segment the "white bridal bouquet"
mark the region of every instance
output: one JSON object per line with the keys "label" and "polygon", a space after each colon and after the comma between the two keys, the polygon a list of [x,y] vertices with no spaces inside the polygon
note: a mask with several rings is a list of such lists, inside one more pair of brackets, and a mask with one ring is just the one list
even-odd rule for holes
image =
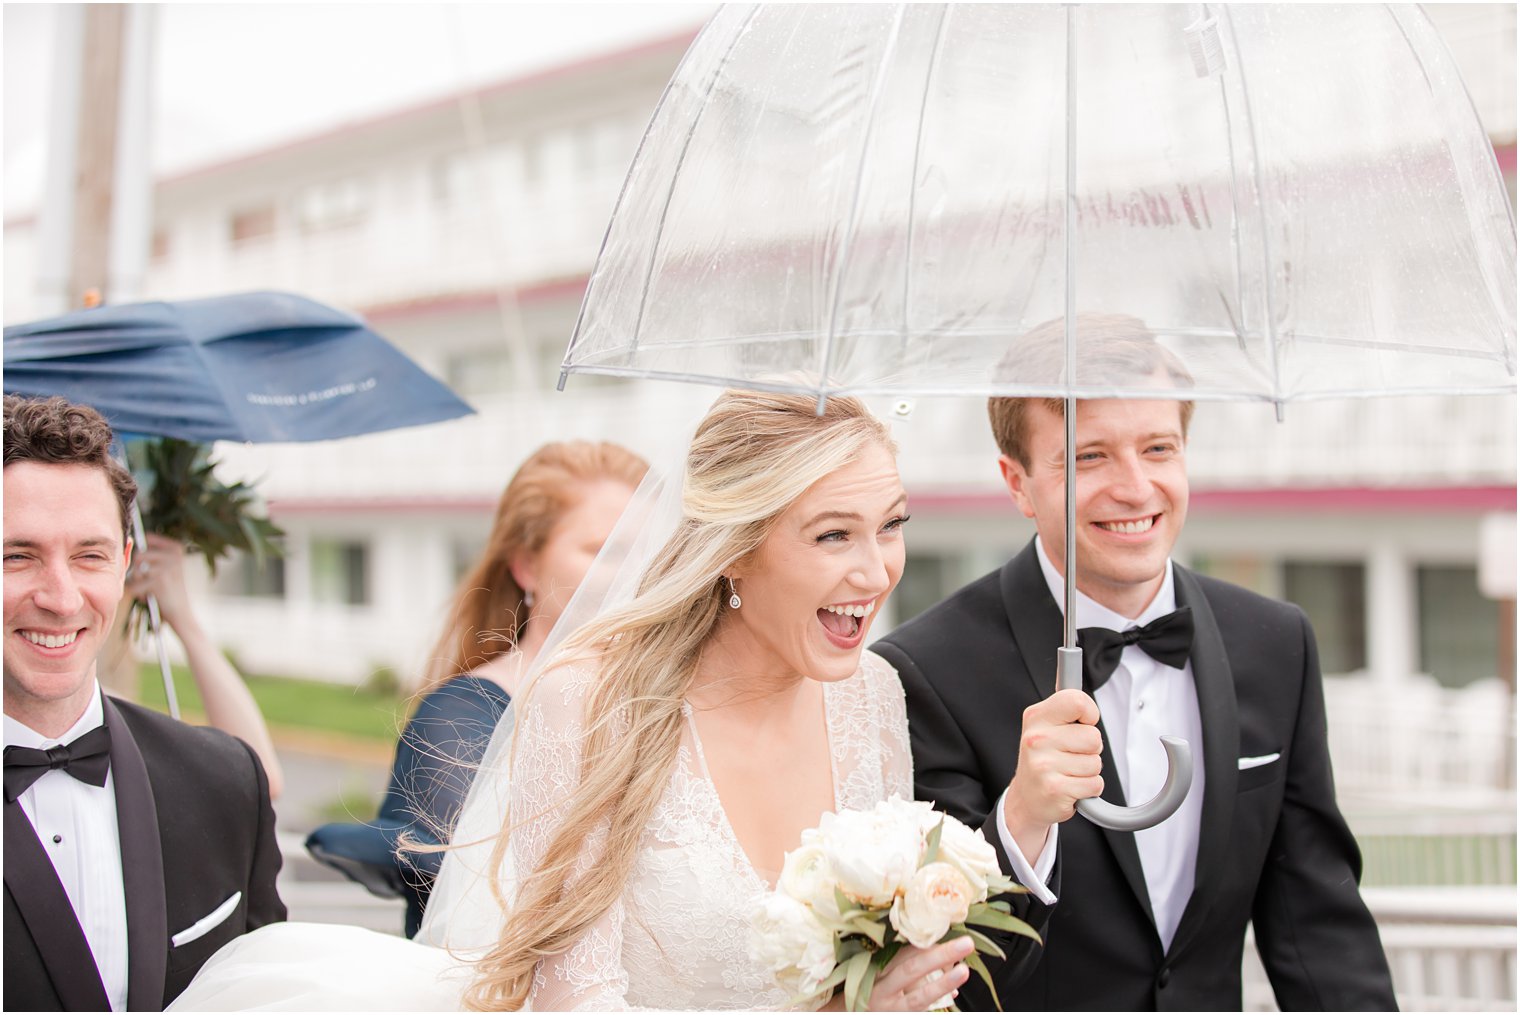
{"label": "white bridal bouquet", "polygon": [[1009,902],[991,900],[995,895],[1026,891],[1001,873],[995,852],[980,833],[924,803],[893,797],[868,810],[825,814],[818,828],[803,832],[801,847],[787,854],[777,889],[761,898],[752,917],[752,954],[795,994],[794,1004],[818,1000],[843,983],[847,1011],[863,1011],[876,976],[905,943],[924,948],[958,936],[971,936],[976,948],[965,960],[997,996],[988,971],[978,953],[1004,957],[999,945],[973,927],[997,928],[1040,940],[1028,923],[1011,916]]}

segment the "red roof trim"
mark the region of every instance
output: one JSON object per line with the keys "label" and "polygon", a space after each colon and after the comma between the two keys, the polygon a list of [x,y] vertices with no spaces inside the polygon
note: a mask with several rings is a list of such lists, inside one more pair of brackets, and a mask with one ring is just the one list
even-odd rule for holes
{"label": "red roof trim", "polygon": [[[449,312],[459,312],[494,308],[499,295],[497,290],[475,290],[444,295],[430,296],[359,308],[357,312],[371,323],[410,317]],[[512,295],[520,305],[569,298],[580,301],[590,277],[585,274],[567,278],[546,280],[527,284],[516,289]]]}
{"label": "red roof trim", "polygon": [[669,49],[686,49],[696,37],[697,29],[692,29],[658,38],[629,48],[600,53],[562,64],[483,85],[476,89],[465,89],[377,115],[351,120],[331,128],[306,135],[262,149],[161,177],[156,181],[158,185],[167,185],[253,163],[327,140],[335,136],[369,129],[448,108],[473,91],[484,99],[571,76],[603,66],[611,66]]}

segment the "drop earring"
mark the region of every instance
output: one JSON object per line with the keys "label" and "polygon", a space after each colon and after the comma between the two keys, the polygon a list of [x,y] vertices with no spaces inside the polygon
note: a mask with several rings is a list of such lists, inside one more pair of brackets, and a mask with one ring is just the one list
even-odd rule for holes
{"label": "drop earring", "polygon": [[535,604],[535,597],[532,590],[524,590],[523,597],[523,604],[525,608],[531,610]]}
{"label": "drop earring", "polygon": [[728,604],[731,608],[736,610],[740,608],[742,604],[741,598],[737,592],[734,581],[731,577],[727,577],[727,580],[731,594],[728,600]]}

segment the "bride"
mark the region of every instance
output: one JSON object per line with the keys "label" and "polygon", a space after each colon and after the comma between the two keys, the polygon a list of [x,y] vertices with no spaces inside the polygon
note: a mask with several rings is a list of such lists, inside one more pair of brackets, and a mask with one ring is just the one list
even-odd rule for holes
{"label": "bride", "polygon": [[[832,398],[820,417],[810,397],[733,391],[721,395],[695,431],[681,481],[652,496],[669,509],[621,525],[609,544],[635,545],[614,581],[593,574],[576,598],[596,604],[594,617],[565,638],[515,702],[514,736],[501,734],[469,800],[422,936],[471,951],[470,961],[447,976],[445,952],[358,931],[339,949],[345,928],[269,927],[232,943],[209,962],[174,1007],[335,1007],[333,950],[344,950],[338,976],[374,996],[344,995],[349,1005],[397,1002],[396,978],[413,977],[404,1005],[490,1009],[786,1009],[792,999],[749,953],[749,916],[756,899],[775,885],[786,854],[826,811],[868,807],[894,794],[913,795],[903,691],[891,666],[863,648],[872,620],[902,574],[906,503],[888,430],[855,399]],[[905,948],[878,978],[869,998],[872,1010],[922,1010],[966,981],[969,938],[920,949]],[[467,830],[491,825],[491,858],[482,866]],[[308,984],[283,963],[313,962],[313,950],[326,952]],[[504,909],[481,904],[489,891]]]}

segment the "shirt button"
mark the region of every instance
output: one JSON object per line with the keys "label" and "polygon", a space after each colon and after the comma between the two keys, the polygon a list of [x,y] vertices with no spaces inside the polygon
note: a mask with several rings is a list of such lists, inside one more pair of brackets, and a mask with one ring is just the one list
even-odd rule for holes
{"label": "shirt button", "polygon": [[58,844],[62,842],[62,838],[61,834],[54,834],[52,838],[53,843]]}
{"label": "shirt button", "polygon": [[1146,705],[1145,701],[1143,699],[1138,702],[1137,711],[1143,711]]}

